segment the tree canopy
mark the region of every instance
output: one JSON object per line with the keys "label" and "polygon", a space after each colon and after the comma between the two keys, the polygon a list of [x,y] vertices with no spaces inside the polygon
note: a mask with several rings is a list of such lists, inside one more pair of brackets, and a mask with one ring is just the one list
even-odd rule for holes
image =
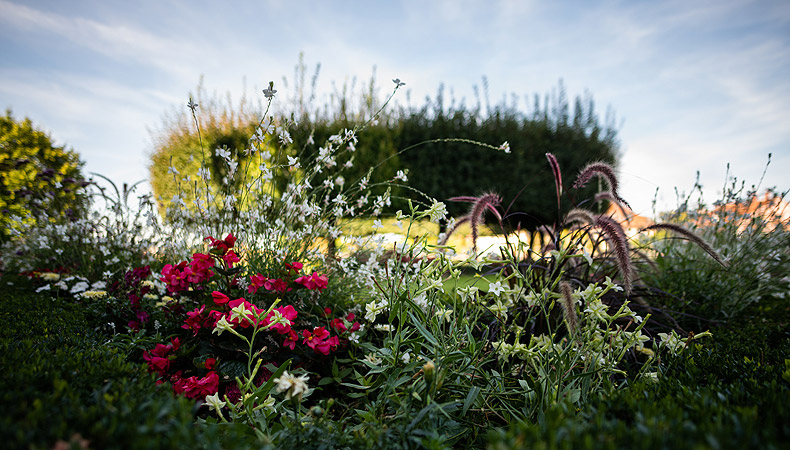
{"label": "tree canopy", "polygon": [[35,216],[43,217],[53,223],[79,218],[88,209],[88,200],[83,192],[88,183],[84,179],[82,171],[84,163],[76,152],[54,144],[48,134],[35,127],[30,119],[18,120],[14,118],[11,111],[7,110],[4,116],[0,117],[0,213],[0,243],[7,241],[21,223],[30,223]]}

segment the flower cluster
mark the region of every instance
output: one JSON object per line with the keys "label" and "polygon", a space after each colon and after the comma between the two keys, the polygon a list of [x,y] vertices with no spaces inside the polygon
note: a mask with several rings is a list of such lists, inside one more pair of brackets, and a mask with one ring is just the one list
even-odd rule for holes
{"label": "flower cluster", "polygon": [[198,253],[194,253],[192,261],[183,261],[176,265],[166,264],[162,270],[162,276],[160,280],[166,283],[167,291],[172,294],[176,294],[189,289],[191,285],[198,285],[210,279],[215,273],[210,269],[214,267],[214,262],[210,255]]}

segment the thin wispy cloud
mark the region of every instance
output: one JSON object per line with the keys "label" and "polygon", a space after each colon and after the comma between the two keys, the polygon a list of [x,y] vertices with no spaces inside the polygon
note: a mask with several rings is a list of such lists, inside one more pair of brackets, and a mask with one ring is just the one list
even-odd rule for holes
{"label": "thin wispy cloud", "polygon": [[[698,169],[706,186],[719,186],[728,161],[739,176],[757,181],[769,151],[775,155],[765,183],[788,187],[783,177],[790,169],[790,8],[786,1],[727,0],[704,2],[663,1],[659,2],[601,1],[591,2],[479,1],[311,2],[301,0],[233,3],[159,2],[76,4],[69,5],[0,0],[0,44],[10,52],[0,63],[0,99],[19,114],[27,115],[81,152],[93,170],[132,182],[146,175],[145,160],[151,144],[146,129],[157,127],[163,114],[182,107],[202,75],[209,92],[255,95],[272,79],[280,90],[277,101],[286,103],[294,88],[293,68],[301,51],[311,74],[316,63],[321,63],[317,100],[323,102],[355,77],[359,88],[374,74],[382,97],[391,91],[390,79],[399,77],[408,84],[396,100],[421,106],[426,96],[434,97],[440,84],[446,85],[446,99],[473,105],[486,75],[491,102],[512,101],[512,93],[523,110],[531,108],[533,94],[552,93],[562,78],[570,98],[590,92],[602,121],[609,106],[615,111],[622,151],[623,194],[637,210],[648,210],[656,186],[661,187],[670,207],[674,186],[690,186]],[[123,169],[103,154],[110,148],[127,159]]]}

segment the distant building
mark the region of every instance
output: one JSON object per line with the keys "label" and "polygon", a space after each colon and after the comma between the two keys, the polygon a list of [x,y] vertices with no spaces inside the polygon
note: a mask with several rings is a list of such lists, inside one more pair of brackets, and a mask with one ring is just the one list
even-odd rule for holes
{"label": "distant building", "polygon": [[638,233],[642,229],[654,224],[654,221],[646,217],[634,213],[631,209],[624,205],[618,205],[614,203],[610,203],[609,207],[604,215],[611,217],[615,221],[619,223],[625,231],[627,236],[631,237]]}
{"label": "distant building", "polygon": [[722,205],[716,206],[709,216],[714,220],[722,220],[720,219],[739,221],[739,231],[746,229],[753,218],[759,218],[765,221],[765,231],[771,231],[778,226],[782,226],[786,228],[790,229],[790,204],[784,200],[783,196],[777,194],[771,191],[766,191],[764,195],[760,197],[755,194],[747,201],[732,202]]}

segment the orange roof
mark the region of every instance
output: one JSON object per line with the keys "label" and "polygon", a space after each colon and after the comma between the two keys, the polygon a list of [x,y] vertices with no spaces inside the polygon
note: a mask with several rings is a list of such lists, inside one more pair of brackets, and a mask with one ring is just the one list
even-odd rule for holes
{"label": "orange roof", "polygon": [[631,209],[624,205],[618,205],[612,202],[605,213],[608,216],[619,223],[625,229],[641,229],[654,224],[654,221],[646,217],[634,213]]}

